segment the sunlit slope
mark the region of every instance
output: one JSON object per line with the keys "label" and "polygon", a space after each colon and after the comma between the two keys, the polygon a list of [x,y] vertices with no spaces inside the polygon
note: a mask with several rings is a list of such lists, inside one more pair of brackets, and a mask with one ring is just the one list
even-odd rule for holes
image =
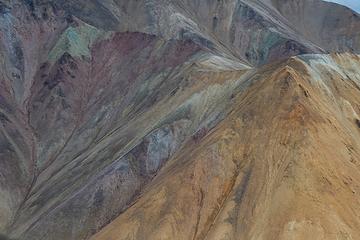
{"label": "sunlit slope", "polygon": [[171,159],[149,186],[144,190],[136,203],[91,239],[103,240],[142,239],[263,239],[269,240],[288,239],[302,240],[311,239],[358,239],[360,235],[359,209],[360,173],[359,165],[360,157],[359,131],[360,97],[359,92],[360,76],[357,70],[360,66],[360,58],[355,55],[310,55],[293,58],[285,62],[265,67],[257,72],[250,87],[236,96],[233,112],[204,138],[190,141]]}

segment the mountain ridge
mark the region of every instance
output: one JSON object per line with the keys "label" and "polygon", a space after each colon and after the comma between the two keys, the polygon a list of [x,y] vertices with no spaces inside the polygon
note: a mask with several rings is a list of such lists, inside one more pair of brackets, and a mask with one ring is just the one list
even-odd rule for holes
{"label": "mountain ridge", "polygon": [[[360,18],[358,14],[347,9],[317,0],[302,1],[296,0],[249,1],[222,0],[216,1],[158,0],[124,1],[120,0],[86,1],[15,0],[0,2],[0,157],[0,232],[17,239],[137,239],[307,239],[312,235],[322,239],[357,239],[359,220],[346,206],[347,202],[356,214],[358,184],[357,163],[358,159],[359,81]],[[342,163],[349,178],[338,172]],[[294,197],[297,192],[303,195],[298,202]],[[290,202],[298,206],[292,212]],[[330,202],[334,208],[324,209]],[[259,220],[251,215],[255,210]]]}

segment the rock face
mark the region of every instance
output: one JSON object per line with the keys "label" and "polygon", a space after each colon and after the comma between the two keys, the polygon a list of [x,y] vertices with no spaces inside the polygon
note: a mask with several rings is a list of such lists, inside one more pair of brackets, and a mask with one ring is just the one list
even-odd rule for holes
{"label": "rock face", "polygon": [[242,239],[251,240],[360,239],[359,197],[360,187],[360,56],[360,16],[348,9],[318,0],[140,0],[136,1],[114,0],[0,0],[0,239],[36,240],[127,239]]}

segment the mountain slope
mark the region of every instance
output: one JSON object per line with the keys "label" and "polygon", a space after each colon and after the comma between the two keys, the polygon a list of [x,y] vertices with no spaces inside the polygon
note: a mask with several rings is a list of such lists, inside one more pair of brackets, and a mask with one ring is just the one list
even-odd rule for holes
{"label": "mountain slope", "polygon": [[283,16],[290,22],[295,30],[299,32],[309,40],[319,46],[328,51],[334,51],[341,52],[346,51],[359,53],[360,48],[359,44],[360,40],[360,31],[359,14],[343,6],[327,2],[315,0],[306,1],[292,0],[273,0],[272,3],[280,13]]}
{"label": "mountain slope", "polygon": [[[120,0],[0,0],[0,233],[15,239],[53,240],[62,239],[88,239],[98,232],[93,239],[263,239],[292,239],[307,239],[307,234],[330,239],[358,239],[357,185],[359,176],[357,172],[359,128],[359,34],[359,16],[347,9],[319,1],[221,0],[217,1],[157,0],[124,1]],[[312,7],[320,5],[325,10],[334,9],[334,13],[312,14]],[[326,54],[336,51],[353,53]]]}
{"label": "mountain slope", "polygon": [[140,199],[131,207],[91,239],[170,239],[211,239],[356,239],[360,238],[358,198],[360,184],[359,165],[359,109],[359,92],[360,76],[357,70],[360,66],[360,57],[353,55],[311,55],[289,60],[283,63],[260,70],[253,78],[261,77],[242,93],[237,95],[232,112],[227,118],[199,142],[195,145],[190,141],[168,164],[144,191]]}

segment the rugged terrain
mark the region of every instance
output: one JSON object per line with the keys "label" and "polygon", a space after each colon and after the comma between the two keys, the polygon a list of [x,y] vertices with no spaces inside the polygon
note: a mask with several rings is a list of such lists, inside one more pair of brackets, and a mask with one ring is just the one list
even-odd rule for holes
{"label": "rugged terrain", "polygon": [[183,239],[299,240],[315,239],[360,240],[360,55],[360,16],[346,7],[317,0],[190,0],[1,0],[0,5],[0,231],[6,238],[22,240],[58,240]]}

